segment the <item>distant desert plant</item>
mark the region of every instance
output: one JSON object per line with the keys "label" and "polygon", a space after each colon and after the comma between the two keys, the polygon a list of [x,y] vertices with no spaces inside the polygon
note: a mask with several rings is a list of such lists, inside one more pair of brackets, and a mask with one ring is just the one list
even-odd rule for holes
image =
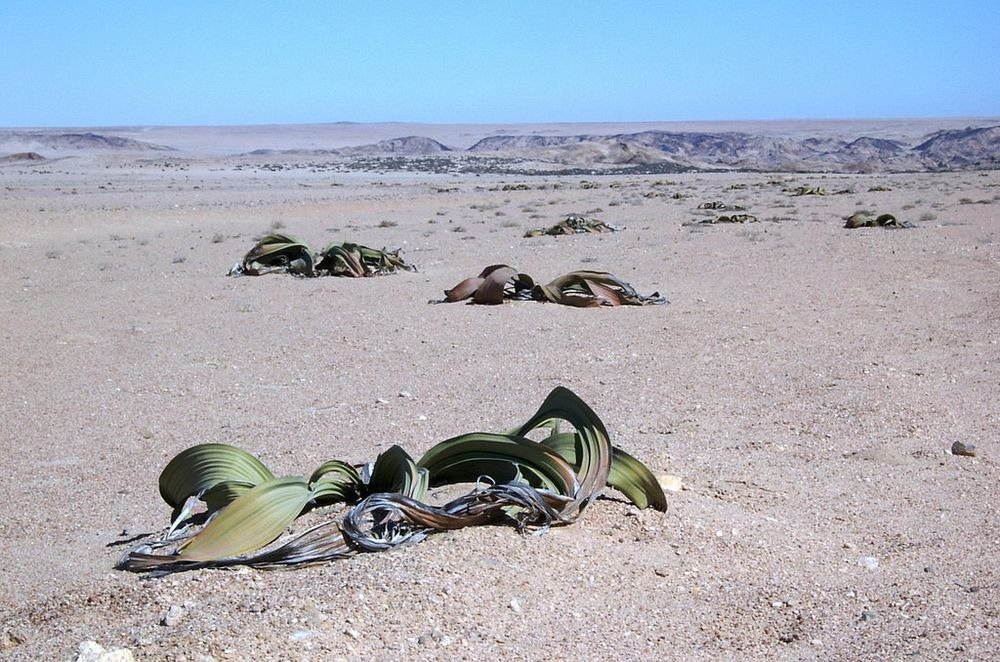
{"label": "distant desert plant", "polygon": [[498,264],[485,267],[478,276],[465,279],[452,288],[445,290],[445,298],[439,303],[449,303],[468,300],[475,304],[496,305],[508,300],[548,302],[577,307],[590,307],[632,305],[636,306],[669,303],[656,292],[646,296],[638,294],[630,284],[610,273],[594,271],[574,271],[559,277],[544,285],[535,283],[532,277],[508,265]]}
{"label": "distant desert plant", "polygon": [[588,233],[617,232],[624,228],[608,224],[600,220],[586,217],[580,214],[569,214],[560,222],[547,228],[540,228],[532,229],[525,233],[524,237],[535,237],[545,235],[562,235]]}
{"label": "distant desert plant", "polygon": [[824,196],[829,195],[824,187],[814,187],[800,186],[789,190],[793,196],[804,196],[811,195]]}
{"label": "distant desert plant", "polygon": [[408,264],[398,255],[399,251],[380,250],[349,242],[332,243],[316,254],[308,245],[291,235],[280,233],[272,233],[259,240],[240,262],[230,269],[229,276],[260,275],[271,273],[287,273],[298,276],[309,277],[328,275],[334,276],[365,277],[393,273],[399,270],[415,270],[414,266]]}

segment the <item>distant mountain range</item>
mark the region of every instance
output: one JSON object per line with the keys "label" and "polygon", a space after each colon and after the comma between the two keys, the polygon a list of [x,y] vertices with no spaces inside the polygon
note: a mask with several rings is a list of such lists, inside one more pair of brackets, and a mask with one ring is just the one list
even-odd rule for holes
{"label": "distant mountain range", "polygon": [[[599,169],[648,168],[662,171],[697,170],[726,170],[857,173],[1000,169],[1000,126],[936,131],[910,144],[897,140],[863,135],[853,138],[775,136],[734,131],[718,132],[677,132],[656,130],[608,135],[587,134],[567,135],[488,135],[466,149],[455,149],[426,136],[406,136],[364,145],[326,149],[265,149],[248,152],[243,156],[308,155],[348,158],[386,156],[408,158],[507,158],[533,162],[552,169]],[[108,134],[88,132],[26,131],[0,131],[0,150],[23,152],[54,150],[60,153],[89,150],[133,152],[170,151],[171,147]]]}
{"label": "distant mountain range", "polygon": [[611,135],[496,135],[483,138],[465,150],[457,150],[427,137],[408,136],[366,145],[326,150],[256,150],[253,155],[300,154],[340,156],[418,156],[479,155],[504,156],[576,168],[580,167],[662,165],[683,169],[770,171],[825,171],[855,173],[891,171],[944,171],[1000,168],[1000,126],[938,131],[913,146],[894,140],[864,136],[849,140],[830,138],[797,138],[734,132],[711,133],[651,131]]}

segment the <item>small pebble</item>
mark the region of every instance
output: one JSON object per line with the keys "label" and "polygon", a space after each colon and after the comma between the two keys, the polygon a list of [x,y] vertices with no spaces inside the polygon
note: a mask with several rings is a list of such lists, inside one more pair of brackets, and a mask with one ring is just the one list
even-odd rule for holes
{"label": "small pebble", "polygon": [[522,613],[522,608],[519,602],[516,598],[512,598],[508,606],[516,613]]}
{"label": "small pebble", "polygon": [[861,612],[860,620],[864,622],[874,619],[877,615],[877,612],[870,610],[865,610]]}
{"label": "small pebble", "polygon": [[160,620],[160,624],[167,627],[174,627],[181,621],[184,615],[185,611],[183,607],[178,605],[174,605],[168,608]]}
{"label": "small pebble", "polygon": [[877,569],[879,565],[879,560],[875,557],[869,556],[861,557],[858,562],[861,565],[867,569],[872,571]]}
{"label": "small pebble", "polygon": [[951,447],[951,452],[953,455],[970,456],[976,456],[976,449],[975,445],[966,443],[959,441],[955,441]]}
{"label": "small pebble", "polygon": [[682,480],[679,476],[667,474],[662,474],[657,477],[658,483],[660,484],[661,488],[667,491],[678,492],[683,488]]}
{"label": "small pebble", "polygon": [[123,648],[110,650],[106,649],[95,641],[83,641],[78,647],[78,652],[76,658],[76,662],[135,662],[135,658],[131,650]]}
{"label": "small pebble", "polygon": [[361,633],[354,629],[349,629],[345,630],[346,634],[355,640],[360,639]]}

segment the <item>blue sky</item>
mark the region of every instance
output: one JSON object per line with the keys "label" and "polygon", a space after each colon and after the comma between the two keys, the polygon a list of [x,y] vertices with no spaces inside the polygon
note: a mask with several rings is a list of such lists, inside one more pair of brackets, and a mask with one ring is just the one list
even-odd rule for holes
{"label": "blue sky", "polygon": [[471,2],[467,1],[353,2],[61,2],[2,0],[0,6],[0,126],[302,123],[344,121],[483,122],[719,120],[736,119],[1000,116],[1000,4],[994,0],[885,2],[720,2],[691,0],[675,2]]}

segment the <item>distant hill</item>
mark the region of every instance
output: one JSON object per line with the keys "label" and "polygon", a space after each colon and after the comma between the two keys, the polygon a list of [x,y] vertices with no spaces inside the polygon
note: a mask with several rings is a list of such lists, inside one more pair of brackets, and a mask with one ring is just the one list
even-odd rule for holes
{"label": "distant hill", "polygon": [[171,151],[170,147],[118,136],[87,132],[27,131],[8,130],[0,132],[0,148],[26,148],[34,150],[57,151],[61,152],[76,151]]}
{"label": "distant hill", "polygon": [[553,161],[568,166],[592,166],[600,164],[650,163],[670,163],[691,168],[769,171],[830,171],[839,172],[928,171],[1000,168],[1000,126],[937,132],[916,146],[908,146],[898,141],[862,135],[850,141],[830,138],[774,136],[735,132],[710,133],[653,131],[605,136],[583,134],[556,136],[528,135],[499,135],[483,138],[469,148],[468,152],[507,154]]}
{"label": "distant hill", "polygon": [[0,155],[0,165],[8,164],[36,163],[46,161],[45,157],[35,152],[21,152],[5,155]]}
{"label": "distant hill", "polygon": [[385,155],[408,156],[422,156],[452,152],[451,148],[433,139],[420,136],[406,136],[381,141],[371,144],[333,149],[289,149],[285,150],[271,149],[259,149],[246,153],[250,155],[273,155],[277,154],[298,155],[311,155],[362,156]]}
{"label": "distant hill", "polygon": [[406,136],[380,141],[376,143],[357,146],[340,148],[337,152],[345,156],[366,156],[383,155],[406,156],[421,156],[434,155],[451,152],[451,148],[433,139],[420,136]]}
{"label": "distant hill", "polygon": [[986,127],[938,132],[912,149],[926,161],[932,164],[935,170],[976,169],[990,169],[1000,167],[1000,126]]}

